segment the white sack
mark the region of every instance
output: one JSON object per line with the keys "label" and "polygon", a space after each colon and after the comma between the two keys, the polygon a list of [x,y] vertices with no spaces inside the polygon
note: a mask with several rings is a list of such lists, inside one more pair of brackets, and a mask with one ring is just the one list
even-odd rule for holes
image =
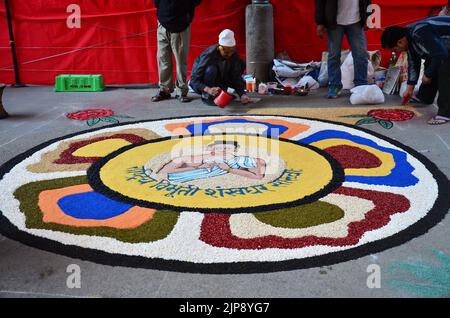
{"label": "white sack", "polygon": [[302,87],[306,86],[307,83],[309,88],[310,89],[312,90],[316,89],[320,88],[320,87],[319,83],[310,76],[304,76],[296,85],[296,87]]}
{"label": "white sack", "polygon": [[[354,82],[354,63],[352,54],[349,54],[345,60],[341,67],[342,79],[343,89],[351,89],[355,87]],[[368,67],[368,79],[372,79],[374,75],[375,71],[371,62],[369,60]]]}
{"label": "white sack", "polygon": [[366,105],[381,104],[385,102],[385,97],[381,89],[376,85],[362,85],[364,86],[359,86],[352,89],[351,92],[352,94],[350,98],[350,102],[354,105]]}

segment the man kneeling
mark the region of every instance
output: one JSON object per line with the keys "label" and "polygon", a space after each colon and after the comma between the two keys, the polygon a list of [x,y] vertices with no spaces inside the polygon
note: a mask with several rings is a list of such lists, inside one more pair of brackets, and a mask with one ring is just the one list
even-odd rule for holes
{"label": "man kneeling", "polygon": [[194,91],[202,96],[202,101],[207,104],[213,106],[215,105],[214,100],[222,91],[227,91],[228,88],[233,88],[240,97],[242,104],[246,104],[250,102],[250,98],[245,93],[245,84],[242,78],[242,75],[245,69],[245,62],[240,57],[236,50],[236,43],[233,31],[226,29],[219,36],[219,44],[207,48],[196,60],[193,67],[191,76],[190,85]]}
{"label": "man kneeling", "polygon": [[417,101],[426,104],[432,104],[434,101],[439,91],[439,96],[437,102],[439,110],[437,115],[427,122],[431,125],[438,125],[450,122],[450,92],[449,88],[450,74],[450,43],[448,40],[450,36],[450,17],[436,17],[423,20],[407,27],[393,26],[388,28],[383,32],[382,39],[382,47],[397,53],[402,52],[408,52],[408,88],[404,95],[405,100],[409,99],[413,97],[414,89],[419,79],[421,68],[422,59],[425,59],[425,70],[420,89],[416,97]]}

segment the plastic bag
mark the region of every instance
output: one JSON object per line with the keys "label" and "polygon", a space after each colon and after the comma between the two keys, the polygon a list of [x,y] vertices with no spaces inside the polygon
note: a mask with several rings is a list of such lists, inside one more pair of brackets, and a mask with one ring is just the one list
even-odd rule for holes
{"label": "plastic bag", "polygon": [[318,79],[318,81],[320,85],[320,87],[327,87],[329,82],[328,69],[328,63],[326,62],[322,62],[322,63]]}
{"label": "plastic bag", "polygon": [[275,59],[274,61],[274,65],[273,70],[276,74],[277,77],[296,78],[297,78],[304,74],[301,70],[295,70],[287,65],[286,65]]}
{"label": "plastic bag", "polygon": [[354,86],[354,68],[353,59],[352,55],[348,55],[341,67],[342,79],[343,89],[352,89]]}
{"label": "plastic bag", "polygon": [[306,87],[307,84],[310,90],[311,88],[312,90],[320,88],[320,87],[319,83],[310,76],[304,76],[296,85],[296,87]]}
{"label": "plastic bag", "polygon": [[328,52],[323,52],[322,55],[321,65],[319,74],[318,79],[318,81],[320,85],[320,87],[327,87],[329,83],[328,68]]}
{"label": "plastic bag", "polygon": [[[328,60],[329,52],[324,52],[322,53],[322,57],[321,64],[319,74],[317,81],[319,82],[320,87],[327,87],[329,84],[328,64]],[[341,52],[341,66],[350,54],[350,50],[345,50]]]}
{"label": "plastic bag", "polygon": [[[342,79],[343,89],[351,89],[355,87],[354,82],[354,63],[352,54],[349,54],[344,62],[341,67]],[[369,62],[368,67],[368,79],[372,79],[374,76],[375,71],[371,62]]]}
{"label": "plastic bag", "polygon": [[350,100],[351,104],[356,105],[364,105],[371,104],[369,105],[377,104],[381,104],[385,102],[385,97],[381,89],[376,85],[365,85],[356,87],[351,90],[352,96],[351,94]]}

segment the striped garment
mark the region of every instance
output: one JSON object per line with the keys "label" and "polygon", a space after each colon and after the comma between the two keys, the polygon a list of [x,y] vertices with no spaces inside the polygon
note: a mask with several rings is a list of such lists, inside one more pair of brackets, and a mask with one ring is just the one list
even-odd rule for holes
{"label": "striped garment", "polygon": [[440,67],[449,59],[450,41],[450,16],[437,17],[429,18],[407,27],[408,37],[410,43],[408,51],[408,72],[409,76],[408,81],[408,85],[416,85],[419,79],[422,59],[426,60],[426,64],[425,75],[430,78],[436,78]]}
{"label": "striped garment", "polygon": [[[173,173],[168,175],[168,179],[170,182],[183,183],[201,179],[204,179],[216,177],[228,174],[228,172],[216,166],[210,169],[205,168],[182,172],[178,173]],[[257,163],[256,159],[250,157],[244,156],[237,156],[230,160],[225,162],[230,168],[235,169],[239,169],[241,168],[246,169],[255,168],[257,167]]]}

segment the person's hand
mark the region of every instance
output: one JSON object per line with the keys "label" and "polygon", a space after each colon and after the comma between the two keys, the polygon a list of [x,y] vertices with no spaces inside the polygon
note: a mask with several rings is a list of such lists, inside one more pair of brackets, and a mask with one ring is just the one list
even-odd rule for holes
{"label": "person's hand", "polygon": [[244,95],[246,94],[242,95],[240,100],[243,105],[244,103],[244,105],[249,103],[251,102],[250,98],[246,95]]}
{"label": "person's hand", "polygon": [[323,25],[318,25],[317,28],[317,34],[319,38],[323,39],[326,32],[326,27]]}
{"label": "person's hand", "polygon": [[430,78],[425,75],[423,75],[422,79],[422,83],[425,85],[430,85],[432,82],[432,78]]}
{"label": "person's hand", "polygon": [[201,165],[200,164],[199,169],[211,169],[216,165],[213,163],[205,163]]}
{"label": "person's hand", "polygon": [[407,89],[403,95],[403,98],[402,105],[406,105],[411,99],[413,97],[415,86],[413,85],[408,85]]}
{"label": "person's hand", "polygon": [[221,89],[218,87],[211,87],[213,88],[209,88],[207,92],[210,95],[214,97],[216,97],[221,93]]}

